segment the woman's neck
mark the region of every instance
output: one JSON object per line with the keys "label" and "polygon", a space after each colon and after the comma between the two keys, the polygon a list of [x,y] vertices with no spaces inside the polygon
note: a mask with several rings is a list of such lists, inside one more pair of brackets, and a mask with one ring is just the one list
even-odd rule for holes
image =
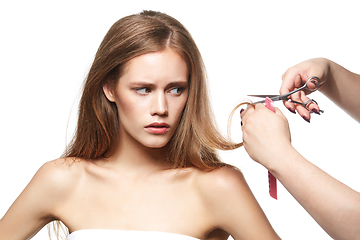
{"label": "woman's neck", "polygon": [[145,146],[138,142],[134,139],[131,140],[121,141],[113,153],[109,158],[105,159],[104,163],[108,166],[118,170],[136,173],[137,172],[141,173],[148,172],[148,173],[157,171],[167,169],[167,165],[168,147],[167,145],[161,148],[150,148]]}

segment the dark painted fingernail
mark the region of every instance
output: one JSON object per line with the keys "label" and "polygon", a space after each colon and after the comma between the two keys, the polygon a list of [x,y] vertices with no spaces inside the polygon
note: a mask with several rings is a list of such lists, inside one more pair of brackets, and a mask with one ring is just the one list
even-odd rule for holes
{"label": "dark painted fingernail", "polygon": [[302,118],[309,123],[310,123],[310,119],[304,116]]}
{"label": "dark painted fingernail", "polygon": [[241,109],[240,112],[240,114],[245,110],[243,109]]}
{"label": "dark painted fingernail", "polygon": [[287,108],[291,113],[296,114],[295,110],[291,109],[292,108]]}
{"label": "dark painted fingernail", "polygon": [[320,112],[315,108],[311,110],[313,111],[311,112],[315,112],[313,113],[320,115]]}
{"label": "dark painted fingernail", "polygon": [[318,82],[314,80],[311,80],[312,83],[316,86],[318,86]]}
{"label": "dark painted fingernail", "polygon": [[242,120],[241,122],[241,126],[243,126]]}

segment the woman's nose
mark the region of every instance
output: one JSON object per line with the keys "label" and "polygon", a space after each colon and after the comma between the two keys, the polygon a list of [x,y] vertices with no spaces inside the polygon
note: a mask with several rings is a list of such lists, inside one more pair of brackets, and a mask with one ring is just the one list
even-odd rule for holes
{"label": "woman's nose", "polygon": [[160,93],[154,95],[154,100],[152,104],[151,115],[167,116],[168,114],[168,107],[166,97],[164,92],[160,92]]}

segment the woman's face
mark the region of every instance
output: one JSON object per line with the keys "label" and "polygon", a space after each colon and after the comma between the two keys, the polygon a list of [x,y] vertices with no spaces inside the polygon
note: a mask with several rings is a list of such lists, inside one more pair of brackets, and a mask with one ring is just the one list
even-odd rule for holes
{"label": "woman's face", "polygon": [[165,146],[173,135],[179,123],[180,118],[187,100],[188,94],[188,71],[186,63],[179,54],[171,50],[167,49],[160,52],[150,53],[137,57],[130,61],[125,68],[124,74],[120,78],[116,86],[112,89],[106,85],[103,90],[109,100],[116,103],[118,109],[120,125],[120,137],[121,141],[134,140],[147,147],[158,148]]}

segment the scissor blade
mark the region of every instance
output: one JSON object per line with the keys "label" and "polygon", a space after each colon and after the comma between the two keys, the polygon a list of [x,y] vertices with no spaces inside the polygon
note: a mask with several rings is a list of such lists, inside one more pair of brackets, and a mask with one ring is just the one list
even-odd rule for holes
{"label": "scissor blade", "polygon": [[266,97],[273,98],[278,96],[280,95],[247,95],[251,97],[255,97],[266,98]]}
{"label": "scissor blade", "polygon": [[265,103],[265,100],[261,100],[261,101],[254,102],[253,104]]}

